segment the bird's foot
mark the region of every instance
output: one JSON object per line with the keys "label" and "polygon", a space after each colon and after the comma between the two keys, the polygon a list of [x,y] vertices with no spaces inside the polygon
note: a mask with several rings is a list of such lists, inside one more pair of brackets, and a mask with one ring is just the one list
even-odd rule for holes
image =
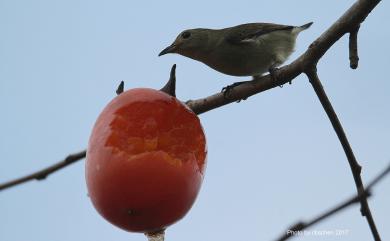
{"label": "bird's foot", "polygon": [[[227,99],[228,98],[230,93],[233,88],[245,83],[250,82],[248,81],[242,81],[240,82],[236,82],[230,85],[226,86],[222,88],[221,93],[223,93],[225,99]],[[248,98],[244,98],[237,101],[238,104],[241,100],[245,100]]]}
{"label": "bird's foot", "polygon": [[[269,71],[271,77],[274,82],[277,82],[278,80],[278,74],[279,68],[271,66],[268,71]],[[279,85],[280,88],[284,87],[283,86],[283,84]]]}
{"label": "bird's foot", "polygon": [[222,88],[221,93],[223,93],[225,97],[228,95],[233,88],[240,85],[241,84],[243,83],[241,82],[236,82],[232,84],[224,87]]}

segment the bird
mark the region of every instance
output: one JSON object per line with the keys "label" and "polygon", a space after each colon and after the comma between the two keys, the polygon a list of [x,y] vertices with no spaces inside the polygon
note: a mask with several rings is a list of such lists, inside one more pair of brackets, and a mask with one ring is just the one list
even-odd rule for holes
{"label": "bird", "polygon": [[[173,43],[160,52],[159,56],[171,53],[175,53],[201,62],[221,73],[233,76],[251,76],[257,78],[268,72],[269,72],[273,78],[278,67],[283,64],[294,51],[296,39],[300,32],[309,28],[314,22],[310,22],[300,26],[285,25],[270,23],[248,23],[226,28],[219,29],[197,28],[184,30],[177,36]],[[236,86],[249,81],[241,81],[227,87],[229,88]]]}

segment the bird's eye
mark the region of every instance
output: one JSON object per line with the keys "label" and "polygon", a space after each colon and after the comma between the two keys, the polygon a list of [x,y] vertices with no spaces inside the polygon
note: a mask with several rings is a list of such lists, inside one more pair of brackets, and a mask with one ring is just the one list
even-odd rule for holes
{"label": "bird's eye", "polygon": [[189,32],[183,32],[181,35],[182,38],[184,39],[188,39],[191,35],[191,33]]}

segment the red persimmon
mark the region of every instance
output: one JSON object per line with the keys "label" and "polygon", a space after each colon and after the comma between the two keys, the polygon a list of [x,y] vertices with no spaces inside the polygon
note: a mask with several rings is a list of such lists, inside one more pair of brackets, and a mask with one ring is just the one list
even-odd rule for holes
{"label": "red persimmon", "polygon": [[141,88],[126,91],[115,98],[107,105],[98,118],[95,124],[89,141],[86,164],[86,178],[89,195],[96,210],[107,220],[113,224],[125,230],[135,232],[152,232],[162,230],[182,218],[189,210],[193,204],[199,191],[203,179],[207,153],[205,136],[197,115],[175,98],[156,90]]}

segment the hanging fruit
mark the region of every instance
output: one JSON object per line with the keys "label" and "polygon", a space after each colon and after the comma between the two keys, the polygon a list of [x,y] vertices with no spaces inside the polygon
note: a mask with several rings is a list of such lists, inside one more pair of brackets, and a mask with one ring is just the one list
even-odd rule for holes
{"label": "hanging fruit", "polygon": [[159,232],[180,219],[189,211],[197,196],[203,179],[206,163],[206,139],[199,119],[195,113],[174,97],[160,91],[142,88],[128,90],[119,95],[108,104],[98,118],[95,124],[89,141],[86,164],[86,178],[89,195],[96,210],[107,220],[113,224],[127,231],[148,233]]}

